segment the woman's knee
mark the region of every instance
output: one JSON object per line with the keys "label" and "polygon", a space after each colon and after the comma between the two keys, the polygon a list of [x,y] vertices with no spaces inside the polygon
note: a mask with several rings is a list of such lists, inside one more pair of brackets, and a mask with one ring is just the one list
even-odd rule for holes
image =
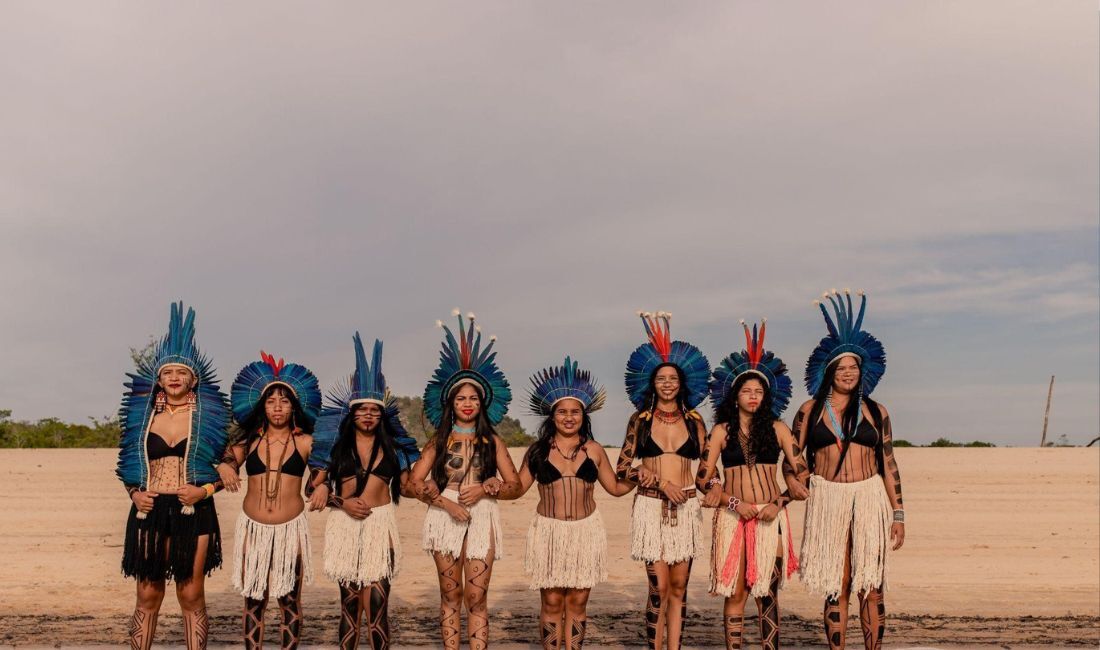
{"label": "woman's knee", "polygon": [[138,608],[149,611],[155,611],[159,610],[165,594],[165,584],[162,582],[145,582],[139,581],[137,585],[136,600],[136,604]]}
{"label": "woman's knee", "polygon": [[441,603],[445,606],[458,609],[461,606],[464,599],[464,590],[460,587],[457,588],[441,592]]}
{"label": "woman's knee", "polygon": [[555,591],[556,592],[546,592],[541,595],[541,606],[544,614],[560,617],[564,611],[565,605],[565,598],[563,594]]}
{"label": "woman's knee", "polygon": [[177,599],[182,610],[189,611],[196,611],[205,607],[205,600],[204,589],[202,585],[192,581],[184,585],[177,585]]}
{"label": "woman's knee", "polygon": [[468,612],[482,612],[487,610],[487,594],[483,590],[477,589],[467,589],[462,596]]}
{"label": "woman's knee", "polygon": [[734,594],[726,598],[724,602],[724,611],[727,615],[731,615],[744,612],[748,598],[748,591],[735,591]]}
{"label": "woman's knee", "polygon": [[584,614],[586,610],[589,594],[589,590],[570,590],[565,597],[565,606],[568,613],[573,617]]}

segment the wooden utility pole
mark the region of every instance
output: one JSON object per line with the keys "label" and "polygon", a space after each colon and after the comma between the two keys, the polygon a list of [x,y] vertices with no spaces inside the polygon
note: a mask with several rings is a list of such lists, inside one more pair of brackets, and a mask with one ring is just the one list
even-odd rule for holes
{"label": "wooden utility pole", "polygon": [[1048,424],[1050,408],[1055,377],[1056,376],[1052,375],[1048,390],[1048,394],[1044,416],[1043,427],[1040,447],[1045,447],[1046,443]]}

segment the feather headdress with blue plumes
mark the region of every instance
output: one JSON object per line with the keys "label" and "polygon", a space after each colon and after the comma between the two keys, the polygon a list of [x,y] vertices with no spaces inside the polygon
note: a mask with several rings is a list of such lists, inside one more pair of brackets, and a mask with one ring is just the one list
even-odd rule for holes
{"label": "feather headdress with blue plumes", "polygon": [[382,369],[382,355],[383,343],[379,340],[375,341],[371,359],[368,364],[360,334],[356,332],[353,338],[355,350],[355,369],[347,381],[337,384],[328,394],[328,404],[322,409],[313,436],[313,446],[308,462],[310,466],[319,469],[328,469],[332,449],[339,435],[340,424],[356,405],[370,403],[380,406],[389,430],[393,435],[400,471],[406,471],[419,458],[420,454],[415,439],[410,436],[401,422],[397,398],[389,393]]}
{"label": "feather headdress with blue plumes", "polygon": [[652,407],[645,399],[653,371],[662,363],[670,363],[680,368],[685,375],[687,387],[687,408],[694,409],[706,399],[709,376],[711,371],[709,362],[697,347],[684,341],[671,341],[670,326],[671,313],[660,311],[653,313],[639,311],[638,315],[641,319],[649,340],[638,347],[629,357],[625,375],[626,389],[629,399],[639,411],[645,411]]}
{"label": "feather headdress with blue plumes", "polygon": [[562,399],[574,399],[581,403],[587,413],[595,412],[604,406],[606,395],[605,389],[598,384],[589,371],[579,369],[578,364],[567,356],[562,366],[543,369],[531,377],[532,388],[529,395],[529,407],[531,414],[546,417],[552,415],[554,407]]}
{"label": "feather headdress with blue plumes", "polygon": [[858,316],[854,310],[850,289],[845,289],[842,296],[834,289],[823,294],[822,299],[831,303],[835,317],[834,321],[822,301],[813,301],[822,312],[829,334],[820,341],[807,361],[805,376],[806,387],[810,395],[815,395],[822,384],[827,367],[845,355],[857,358],[860,367],[861,383],[860,387],[862,395],[869,396],[885,373],[886,359],[884,347],[878,339],[862,329],[867,299],[863,291],[859,291],[860,303]]}
{"label": "feather headdress with blue plumes", "polygon": [[739,321],[745,330],[746,348],[739,352],[734,352],[724,359],[714,370],[710,384],[711,405],[717,410],[724,401],[737,378],[746,373],[753,373],[763,379],[771,393],[773,414],[778,418],[789,404],[792,394],[792,381],[787,372],[787,368],[782,360],[771,352],[764,349],[766,317],[758,327],[754,324],[751,331],[744,320]]}
{"label": "feather headdress with blue plumes", "polygon": [[220,390],[210,361],[199,350],[194,341],[195,311],[189,307],[185,315],[183,302],[171,304],[168,333],[157,343],[151,360],[139,360],[135,373],[129,373],[119,413],[121,431],[119,455],[116,474],[125,485],[147,489],[149,473],[147,453],[147,438],[155,410],[154,400],[159,372],[166,366],[179,365],[190,369],[197,381],[194,390],[195,396],[185,457],[185,478],[188,483],[198,485],[215,482],[219,479],[215,466],[221,459],[228,437],[229,407],[225,394]]}
{"label": "feather headdress with blue plumes", "polygon": [[433,425],[438,427],[442,419],[444,406],[455,388],[462,383],[473,383],[479,390],[486,415],[492,424],[499,424],[507,412],[512,396],[508,381],[495,362],[496,353],[492,350],[497,337],[491,336],[488,344],[482,349],[480,328],[475,325],[475,316],[472,312],[467,315],[468,325],[464,324],[460,309],[456,309],[451,313],[458,317],[458,337],[440,320],[436,325],[444,330],[445,336],[440,355],[440,364],[424,391],[423,401],[425,413]]}
{"label": "feather headdress with blue plumes", "polygon": [[274,356],[260,350],[261,360],[248,364],[240,371],[231,388],[231,401],[234,418],[238,423],[242,423],[256,407],[265,391],[273,384],[286,387],[293,393],[300,403],[303,414],[311,424],[315,422],[319,414],[322,399],[318,380],[310,370],[299,364],[287,363],[281,358],[276,360]]}

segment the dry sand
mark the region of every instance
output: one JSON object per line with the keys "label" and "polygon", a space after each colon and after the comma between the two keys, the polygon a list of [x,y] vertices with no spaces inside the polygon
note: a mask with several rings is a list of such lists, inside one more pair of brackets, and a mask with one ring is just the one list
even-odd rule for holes
{"label": "dry sand", "polygon": [[[1033,643],[1097,645],[1100,610],[1100,449],[899,449],[898,454],[906,499],[908,538],[904,548],[890,557],[887,642],[891,645],[991,643],[1013,645]],[[119,563],[128,500],[113,474],[115,454],[112,450],[1,450],[0,455],[0,540],[6,552],[0,555],[0,644],[119,644],[124,641],[126,619],[133,606],[133,582],[121,577]],[[618,500],[598,491],[597,501],[607,524],[612,565],[609,582],[595,588],[589,605],[591,646],[623,647],[642,644],[642,603],[646,585],[641,564],[629,560],[629,496]],[[405,555],[403,572],[394,582],[391,610],[398,644],[436,647],[437,582],[429,557],[418,549],[424,505],[409,500],[398,510]],[[489,598],[495,641],[534,642],[538,596],[529,590],[522,569],[523,538],[535,504],[535,490],[519,501],[502,503],[506,540],[505,558],[497,563]],[[317,580],[305,589],[306,626],[304,634],[307,644],[334,644],[337,624],[337,589],[320,571],[325,513],[310,515]],[[687,647],[716,647],[720,642],[720,600],[706,595],[707,559],[696,562],[690,587]],[[822,642],[818,621],[822,601],[795,582],[781,594],[785,644],[818,645]],[[237,640],[241,598],[230,589],[228,568],[223,567],[206,582],[213,641],[231,644]],[[234,525],[242,495],[217,495],[226,556],[231,554]],[[178,607],[171,594],[165,600],[157,639],[174,645],[180,641]],[[796,503],[791,514],[797,536],[801,528],[802,506]],[[274,606],[269,614],[269,640],[274,630]]]}

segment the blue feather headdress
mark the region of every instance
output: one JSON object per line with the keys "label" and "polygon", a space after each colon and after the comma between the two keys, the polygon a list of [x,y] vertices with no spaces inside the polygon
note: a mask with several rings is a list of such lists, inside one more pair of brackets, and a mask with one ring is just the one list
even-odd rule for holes
{"label": "blue feather headdress", "polygon": [[293,393],[300,403],[304,415],[312,425],[316,420],[321,407],[321,393],[318,380],[313,373],[304,366],[294,363],[286,364],[283,358],[276,360],[273,356],[261,350],[261,360],[248,364],[240,371],[231,388],[231,401],[234,419],[241,424],[255,408],[264,393],[271,385],[276,384],[286,387]]}
{"label": "blue feather headdress", "polygon": [[229,408],[225,394],[220,390],[210,361],[199,350],[194,341],[195,310],[188,308],[185,316],[183,302],[171,304],[168,333],[158,342],[151,360],[140,360],[134,373],[129,373],[119,413],[121,431],[119,455],[116,474],[124,484],[147,489],[149,472],[146,443],[149,427],[155,414],[154,396],[160,370],[166,366],[181,365],[191,370],[197,380],[190,432],[185,452],[186,482],[197,485],[216,482],[219,477],[214,467],[220,460],[228,438]]}
{"label": "blue feather headdress", "polygon": [[567,355],[562,366],[543,369],[531,377],[532,388],[529,395],[529,407],[531,414],[545,417],[553,414],[553,409],[557,402],[569,398],[579,401],[587,413],[592,413],[603,407],[606,399],[606,390],[597,383],[588,370],[579,370],[577,361],[572,361]]}
{"label": "blue feather headdress", "polygon": [[720,363],[713,372],[709,390],[712,404],[716,411],[724,401],[737,378],[746,373],[752,373],[763,379],[771,393],[773,413],[778,419],[789,404],[792,394],[792,381],[787,373],[787,369],[783,361],[771,352],[764,349],[766,317],[757,329],[755,323],[751,331],[744,320],[739,321],[744,329],[746,340],[746,348],[739,352],[733,352]]}
{"label": "blue feather headdress", "polygon": [[630,400],[639,411],[648,410],[652,405],[646,403],[646,393],[649,387],[651,375],[656,367],[666,362],[678,366],[685,374],[687,386],[687,408],[694,409],[706,399],[709,375],[711,371],[709,362],[700,350],[692,344],[682,341],[671,341],[669,324],[672,313],[659,311],[654,314],[638,311],[649,341],[639,346],[629,357],[625,374],[626,390]]}
{"label": "blue feather headdress", "polygon": [[401,422],[397,398],[389,393],[381,367],[383,343],[379,340],[375,341],[371,360],[368,364],[360,335],[357,331],[353,337],[356,363],[354,371],[347,381],[338,384],[328,393],[328,403],[322,410],[313,434],[313,446],[308,462],[312,468],[327,469],[330,461],[332,449],[339,436],[340,425],[354,406],[364,403],[371,403],[379,405],[394,440],[400,471],[407,470],[421,456],[416,442],[408,433]]}
{"label": "blue feather headdress", "polygon": [[886,357],[884,347],[880,341],[862,329],[866,305],[866,295],[861,291],[857,293],[861,299],[858,315],[854,311],[850,290],[845,288],[843,297],[834,289],[821,295],[831,303],[835,316],[835,324],[822,301],[815,300],[823,315],[829,334],[821,340],[808,359],[805,374],[806,387],[811,396],[816,394],[823,381],[827,367],[843,356],[853,356],[857,358],[860,368],[862,395],[869,396],[885,373]]}
{"label": "blue feather headdress", "polygon": [[425,413],[433,425],[438,427],[442,419],[444,405],[456,387],[463,383],[472,383],[477,387],[482,398],[482,406],[491,424],[498,424],[506,414],[512,395],[507,379],[495,362],[496,353],[492,351],[496,336],[490,337],[488,345],[482,348],[480,328],[476,327],[474,313],[467,314],[468,326],[464,324],[460,309],[456,309],[451,313],[458,317],[458,337],[440,320],[436,324],[444,330],[445,336],[440,355],[440,364],[424,391],[423,401]]}

